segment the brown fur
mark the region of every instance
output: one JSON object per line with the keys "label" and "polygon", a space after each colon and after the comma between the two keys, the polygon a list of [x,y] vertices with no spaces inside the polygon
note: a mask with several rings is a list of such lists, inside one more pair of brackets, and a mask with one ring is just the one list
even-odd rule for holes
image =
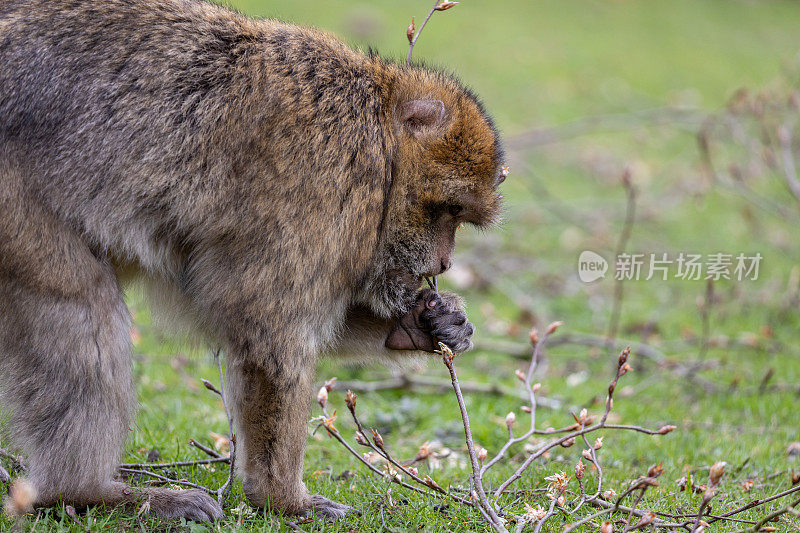
{"label": "brown fur", "polygon": [[[329,516],[341,516],[348,508],[307,493],[302,481],[302,461],[314,368],[320,354],[366,352],[392,358],[403,353],[383,348],[388,334],[403,316],[414,311],[422,276],[438,274],[450,265],[456,227],[463,222],[488,225],[498,214],[501,153],[496,133],[477,100],[450,77],[421,67],[400,66],[353,50],[324,32],[268,20],[254,20],[201,0],[0,0],[0,379],[15,438],[29,456],[29,476],[45,506],[60,499],[74,504],[129,503],[150,497],[152,513],[206,520],[222,514],[216,503],[201,492],[131,489],[111,481],[135,403],[130,373],[129,318],[118,283],[123,273],[135,273],[155,287],[156,300],[190,323],[206,339],[226,349],[245,491],[251,502],[301,514],[313,508]],[[432,337],[466,350],[472,330],[455,295],[442,295],[443,304],[412,321]]]}

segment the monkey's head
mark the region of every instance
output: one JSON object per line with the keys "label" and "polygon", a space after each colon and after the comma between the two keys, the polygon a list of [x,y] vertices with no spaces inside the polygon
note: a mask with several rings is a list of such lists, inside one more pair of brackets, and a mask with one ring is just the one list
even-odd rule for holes
{"label": "monkey's head", "polygon": [[377,254],[368,283],[370,305],[377,312],[388,317],[406,311],[425,276],[437,276],[451,267],[456,231],[462,223],[484,228],[498,221],[501,197],[496,190],[505,177],[501,145],[492,121],[474,95],[449,76],[423,68],[401,68],[394,84],[389,106],[392,133],[395,140],[392,168],[392,179]]}

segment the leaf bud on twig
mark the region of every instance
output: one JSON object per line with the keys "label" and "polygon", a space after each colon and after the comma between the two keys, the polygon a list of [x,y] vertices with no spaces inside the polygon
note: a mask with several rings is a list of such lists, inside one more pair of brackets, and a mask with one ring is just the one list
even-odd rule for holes
{"label": "leaf bud on twig", "polygon": [[724,473],[725,467],[727,463],[723,461],[720,461],[713,464],[709,471],[709,481],[712,487],[716,487],[719,483]]}
{"label": "leaf bud on twig", "polygon": [[426,476],[424,480],[422,481],[426,484],[425,485],[433,489],[437,490],[442,491],[442,489],[430,476]]}
{"label": "leaf bud on twig", "polygon": [[460,2],[454,1],[445,1],[440,4],[436,7],[435,8],[436,11],[444,11],[449,9],[457,5]]}
{"label": "leaf bud on twig", "polygon": [[663,462],[661,462],[656,465],[653,465],[648,469],[647,474],[648,477],[655,478],[659,477],[664,471],[663,466]]}
{"label": "leaf bud on twig", "polygon": [[514,412],[512,411],[507,414],[505,418],[506,426],[510,429],[514,424],[516,420],[516,416]]}
{"label": "leaf bud on twig", "polygon": [[477,447],[476,454],[477,459],[482,463],[485,461],[488,456],[488,452],[485,448],[481,447]]}
{"label": "leaf bud on twig", "polygon": [[563,323],[562,321],[557,321],[552,323],[548,326],[548,327],[546,331],[547,335],[550,335],[554,333]]}
{"label": "leaf bud on twig", "polygon": [[529,333],[529,338],[532,345],[535,346],[538,344],[539,340],[539,336],[538,331],[536,328],[532,328]]}
{"label": "leaf bud on twig", "polygon": [[221,395],[221,393],[210,381],[201,378],[201,380],[204,386],[209,390],[217,394]]}
{"label": "leaf bud on twig", "polygon": [[412,20],[406,31],[406,35],[409,42],[410,43],[412,43],[414,37],[415,29],[414,17],[412,17]]}
{"label": "leaf bud on twig", "polygon": [[355,410],[357,401],[357,397],[355,393],[348,389],[346,396],[345,402],[347,406],[351,413],[355,414]]}
{"label": "leaf bud on twig", "polygon": [[648,511],[643,515],[641,519],[632,529],[642,529],[653,522],[656,516],[652,511]]}
{"label": "leaf bud on twig", "polygon": [[318,392],[317,397],[317,401],[322,408],[324,409],[326,406],[328,398],[328,391],[327,387],[322,386]]}
{"label": "leaf bud on twig", "polygon": [[575,471],[576,477],[579,481],[582,480],[585,472],[585,466],[581,459],[579,459],[579,460],[575,467]]}
{"label": "leaf bud on twig", "polygon": [[620,367],[625,364],[630,354],[630,347],[626,347],[626,348],[622,350],[618,359],[618,366]]}
{"label": "leaf bud on twig", "polygon": [[376,445],[377,446],[382,450],[384,446],[384,442],[381,435],[378,431],[373,428],[371,428],[372,435]]}
{"label": "leaf bud on twig", "polygon": [[432,451],[428,442],[424,442],[420,447],[415,457],[415,461],[420,461],[426,459],[432,455]]}

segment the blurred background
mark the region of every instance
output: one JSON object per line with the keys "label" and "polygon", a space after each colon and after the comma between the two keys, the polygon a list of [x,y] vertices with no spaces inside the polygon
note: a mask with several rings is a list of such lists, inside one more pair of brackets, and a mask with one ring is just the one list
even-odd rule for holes
{"label": "blurred background", "polygon": [[[654,427],[673,423],[679,429],[663,439],[613,434],[606,441],[610,485],[618,489],[648,465],[663,461],[666,472],[662,487],[648,493],[649,505],[665,509],[696,508],[699,496],[682,492],[674,481],[720,460],[733,465],[725,498],[731,502],[786,487],[797,464],[791,443],[799,441],[797,415],[800,387],[798,280],[800,260],[800,192],[791,188],[800,152],[797,103],[800,60],[800,5],[790,1],[511,1],[465,0],[453,9],[435,14],[414,49],[414,59],[453,72],[481,97],[505,138],[511,174],[502,187],[506,210],[502,226],[483,232],[465,228],[457,237],[456,267],[439,284],[464,294],[476,329],[476,350],[457,360],[462,382],[517,387],[514,369],[524,367],[529,356],[528,331],[556,320],[564,321],[538,372],[543,394],[558,408],[539,411],[540,428],[570,423],[569,409],[600,410],[619,348],[631,344],[635,371],[622,379],[613,415],[620,421]],[[326,29],[357,48],[375,48],[382,56],[402,60],[408,49],[405,30],[413,15],[419,27],[431,2],[279,1],[236,0],[229,5],[251,15],[271,17]],[[456,405],[448,391],[421,387],[360,393],[359,405],[401,456],[412,456],[423,441],[435,442],[453,453],[437,479],[463,482],[463,439]],[[142,364],[143,394],[155,397],[144,403],[136,440],[143,449],[171,434],[179,444],[202,416],[219,424],[218,433],[225,433],[225,420],[213,399],[187,416],[179,390],[203,373],[205,359],[180,358],[148,323],[145,310],[140,311],[140,358],[152,357],[174,367],[155,374]],[[731,280],[680,280],[676,264],[670,265],[668,279],[645,279],[650,253],[674,260],[681,254],[732,254]],[[521,415],[518,400],[507,395],[468,394],[476,440],[491,450],[504,442],[503,416],[511,409]],[[361,468],[337,444],[318,433],[311,438],[306,467],[311,486],[327,491],[332,477]],[[322,364],[319,377],[370,383],[399,376],[405,371],[376,366],[344,368],[339,361]],[[622,244],[624,252],[646,254],[641,279],[616,283],[614,259]],[[578,450],[565,450],[536,466],[525,483],[541,487],[545,475],[571,468]],[[578,277],[578,257],[588,249],[610,262],[605,277],[587,284]],[[761,254],[757,279],[735,280],[735,256]],[[394,525],[411,527],[432,504],[416,502],[394,515]],[[384,491],[362,474],[337,484],[363,496]],[[437,358],[410,374],[445,380],[447,373]],[[634,212],[621,176],[629,171]],[[330,397],[344,411],[340,390]]]}
{"label": "blurred background", "polygon": [[[529,330],[564,321],[536,374],[546,403],[539,413],[540,428],[570,424],[569,409],[600,412],[619,349],[631,344],[633,372],[624,377],[615,399],[614,420],[651,427],[673,424],[679,429],[662,439],[617,433],[606,437],[604,451],[609,485],[619,492],[648,465],[664,461],[663,486],[649,491],[642,506],[667,510],[696,509],[700,498],[674,481],[691,474],[699,476],[716,460],[730,464],[720,506],[790,487],[800,451],[797,410],[800,399],[799,297],[800,263],[800,130],[798,126],[798,74],[800,70],[800,4],[791,1],[675,0],[664,2],[605,0],[571,2],[465,0],[453,9],[435,14],[414,49],[414,59],[453,72],[481,97],[505,138],[511,174],[502,187],[506,210],[502,226],[482,232],[466,228],[457,235],[456,265],[439,283],[465,295],[478,349],[456,359],[461,380],[478,388],[512,390],[519,385],[513,373],[530,359]],[[166,457],[188,455],[186,439],[228,432],[224,412],[197,380],[216,376],[210,356],[172,342],[151,325],[146,307],[131,294],[136,320],[136,366],[143,404],[129,450],[133,460],[156,448]],[[359,407],[368,423],[378,428],[400,457],[413,457],[421,442],[433,442],[442,453],[437,480],[441,484],[466,482],[463,436],[456,403],[446,388],[407,385],[359,394]],[[271,17],[328,30],[355,47],[376,49],[382,56],[402,60],[408,49],[405,30],[413,15],[419,26],[431,2],[294,1],[234,0],[229,5],[251,15]],[[385,483],[368,475],[342,448],[319,432],[312,436],[305,467],[310,488],[369,509],[371,495],[386,493]],[[467,394],[476,441],[495,450],[505,441],[504,415],[522,403],[512,394]],[[458,518],[434,510],[435,503],[407,495],[404,506],[386,510],[389,527],[404,529],[480,529],[478,514]],[[646,279],[650,254],[676,261],[680,254],[731,254],[730,278],[689,280],[678,277],[678,264],[669,264],[668,279]],[[319,381],[333,376],[357,386],[406,375],[446,380],[446,369],[435,359],[411,372],[379,366],[344,367],[339,361],[322,363]],[[530,470],[522,486],[540,488],[546,475],[571,468],[580,452],[574,449],[556,452]],[[578,256],[588,249],[609,263],[605,277],[586,283],[578,276]],[[615,281],[615,259],[619,253],[645,254],[641,279]],[[736,255],[761,256],[757,279],[735,279]],[[380,528],[374,514],[357,519],[355,529]],[[334,390],[329,401],[344,413],[343,390]]]}

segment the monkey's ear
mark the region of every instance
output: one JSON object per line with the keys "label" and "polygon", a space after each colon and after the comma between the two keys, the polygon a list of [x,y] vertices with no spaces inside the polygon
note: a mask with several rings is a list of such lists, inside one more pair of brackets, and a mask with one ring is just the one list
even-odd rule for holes
{"label": "monkey's ear", "polygon": [[446,121],[447,114],[444,103],[440,100],[410,100],[400,105],[398,111],[398,119],[402,127],[411,134],[418,138],[439,132]]}

